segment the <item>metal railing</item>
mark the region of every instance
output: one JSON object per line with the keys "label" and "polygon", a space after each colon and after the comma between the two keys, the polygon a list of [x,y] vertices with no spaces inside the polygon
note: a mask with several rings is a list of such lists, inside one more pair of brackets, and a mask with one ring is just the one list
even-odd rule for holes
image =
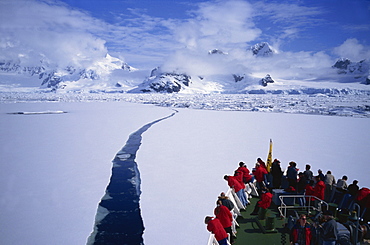
{"label": "metal railing", "polygon": [[[236,220],[238,216],[241,216],[240,209],[244,209],[247,208],[243,205],[233,189],[231,188],[229,188],[225,195],[226,196],[233,202],[234,206],[233,210],[231,210],[232,215],[233,219],[232,226],[232,230],[234,234],[235,236],[236,234],[236,227],[239,226],[239,225]],[[207,245],[218,245],[218,243],[216,239],[215,238],[214,234],[211,233],[209,237]],[[228,244],[230,244],[230,236],[229,234],[228,240]],[[247,198],[249,198],[248,192],[247,194],[246,192]]]}
{"label": "metal railing", "polygon": [[218,245],[218,243],[216,239],[214,234],[210,234],[209,239],[207,245]]}
{"label": "metal railing", "polygon": [[[207,245],[219,245],[218,241],[216,239],[214,234],[210,234],[209,239]],[[230,235],[228,234],[227,244],[230,245],[231,245],[230,242]]]}
{"label": "metal railing", "polygon": [[308,214],[312,211],[322,211],[322,207],[323,205],[328,207],[328,203],[314,196],[304,195],[280,195],[279,198],[281,203],[279,208],[278,209],[280,213],[281,217],[282,217],[286,218],[287,210],[290,209],[307,209]]}

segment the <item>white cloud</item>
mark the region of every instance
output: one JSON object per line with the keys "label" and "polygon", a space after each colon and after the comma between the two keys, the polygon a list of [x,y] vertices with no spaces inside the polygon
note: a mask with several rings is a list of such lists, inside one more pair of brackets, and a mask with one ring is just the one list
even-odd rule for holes
{"label": "white cloud", "polygon": [[256,1],[252,4],[254,9],[253,16],[258,28],[260,24],[264,32],[262,36],[270,42],[274,44],[276,49],[280,49],[280,45],[282,44],[302,37],[302,33],[313,27],[324,23],[322,18],[324,11],[318,7],[314,7],[304,6],[299,3],[277,3],[265,1]]}
{"label": "white cloud", "polygon": [[335,70],[331,68],[335,61],[333,58],[324,52],[281,52],[270,57],[259,57],[253,56],[251,51],[244,49],[233,50],[227,55],[222,55],[218,54],[210,55],[206,53],[180,51],[168,58],[167,62],[162,67],[164,71],[174,71],[187,74],[193,76],[198,76],[225,75],[232,79],[232,74],[246,74],[261,78],[269,73],[274,79],[301,80],[330,80],[332,76],[336,75]]}
{"label": "white cloud", "polygon": [[[230,67],[231,60],[238,59],[244,59],[248,54],[246,51],[250,44],[255,44],[257,39],[261,37],[262,31],[256,27],[254,18],[258,9],[246,1],[240,0],[232,0],[226,1],[217,0],[192,4],[197,8],[189,13],[189,19],[166,19],[148,16],[144,12],[134,9],[130,10],[132,15],[129,19],[126,15],[121,23],[117,24],[106,37],[115,46],[116,50],[124,53],[128,61],[133,60],[137,61],[142,64],[146,62],[153,67],[160,65],[170,70],[176,70],[180,68],[193,71],[200,70],[205,74],[212,71],[216,70],[220,71],[220,67]],[[221,59],[209,58],[207,52],[215,48],[220,49],[230,54],[227,62]],[[292,36],[294,32],[299,32],[294,28],[284,30],[286,36]]]}
{"label": "white cloud", "polygon": [[22,62],[27,63],[34,64],[42,59],[53,64],[68,65],[76,65],[89,64],[94,58],[104,56],[107,52],[105,45],[105,41],[97,37],[94,33],[98,32],[104,29],[104,23],[91,17],[85,13],[68,8],[67,6],[58,2],[48,1],[36,1],[18,0],[16,1],[1,1],[0,4],[0,59],[15,59],[19,58]]}
{"label": "white cloud", "polygon": [[[296,4],[256,4],[252,5],[244,1],[217,1],[200,3],[198,10],[192,12],[192,18],[181,24],[176,25],[174,31],[176,39],[185,47],[168,58],[162,68],[168,71],[184,72],[190,75],[231,74],[255,74],[263,77],[268,73],[276,77],[291,79],[313,79],[327,75],[332,69],[333,59],[323,52],[283,52],[267,58],[253,56],[248,49],[250,44],[254,44],[263,37],[261,30],[256,27],[254,18],[260,17],[269,18],[276,24],[283,23],[280,29],[280,34],[278,38],[272,38],[274,47],[278,49],[281,42],[299,35],[302,26],[311,20],[313,15],[317,15],[321,13],[318,9],[303,7]],[[228,55],[208,55],[207,51],[216,48],[228,53]]]}
{"label": "white cloud", "polygon": [[[188,19],[166,19],[150,16],[136,9],[131,9],[131,15],[117,16],[118,22],[113,25],[94,18],[86,13],[72,9],[66,5],[56,1],[23,0],[11,1],[0,0],[0,59],[19,58],[30,63],[44,59],[61,65],[78,64],[86,65],[103,56],[109,51],[115,56],[124,57],[129,64],[134,66],[141,65],[149,69],[162,65],[164,70],[185,72],[194,75],[245,73],[269,73],[273,76],[301,78],[306,78],[311,75],[320,76],[321,72],[320,67],[332,67],[333,61],[326,53],[296,52],[281,52],[277,55],[266,59],[253,57],[247,49],[259,40],[270,41],[276,49],[287,40],[298,37],[306,24],[314,25],[322,21],[317,18],[323,12],[317,8],[310,8],[296,4],[258,2],[251,4],[242,0],[233,0],[225,1],[219,0],[198,3],[197,8],[191,12]],[[369,57],[369,48],[362,45],[355,39],[350,39],[334,50],[336,54],[357,60]],[[272,23],[271,30],[264,34],[257,24],[264,18]],[[230,55],[208,55],[208,51],[216,47]]]}
{"label": "white cloud", "polygon": [[120,22],[113,25],[108,26],[106,31],[98,34],[107,41],[107,46],[114,55],[116,52],[118,57],[120,52],[125,57],[128,63],[139,68],[149,68],[151,69],[163,63],[166,56],[179,48],[179,43],[174,38],[172,30],[182,21],[171,19],[166,19],[150,16],[135,9],[128,9],[132,12],[130,16],[119,16]]}
{"label": "white cloud", "polygon": [[271,19],[275,23],[284,23],[289,24],[295,26],[303,26],[309,23],[320,21],[320,19],[317,19],[317,16],[323,14],[323,12],[320,8],[314,7],[303,6],[295,3],[271,3],[259,1],[255,3],[254,2],[253,6],[256,10],[254,13],[255,16],[259,16]]}
{"label": "white cloud", "polygon": [[[205,75],[215,73],[223,74],[240,69],[240,62],[234,61],[240,59],[245,59],[248,55],[247,51],[248,45],[247,43],[256,39],[261,34],[261,30],[255,27],[252,17],[253,10],[251,5],[245,1],[235,0],[230,1],[219,1],[203,2],[198,5],[198,9],[191,12],[191,18],[181,23],[168,27],[173,30],[175,40],[182,44],[182,49],[177,51],[175,54],[168,58],[162,68],[171,71],[179,69],[190,74]],[[208,51],[216,48],[228,53],[228,56],[220,55],[208,55]]]}
{"label": "white cloud", "polygon": [[365,31],[368,32],[370,29],[370,24],[359,24],[353,25],[355,24],[350,25],[352,24],[348,24],[341,27],[347,32]]}
{"label": "white cloud", "polygon": [[252,20],[252,6],[245,1],[233,0],[231,1],[220,1],[204,2],[199,4],[198,9],[192,12],[193,18],[177,26],[174,30],[175,38],[186,47],[190,49],[205,50],[216,48],[224,49],[245,46],[247,42],[254,40],[261,34],[260,29],[256,28]]}
{"label": "white cloud", "polygon": [[360,44],[358,40],[354,38],[350,38],[352,39],[347,39],[343,44],[333,49],[334,54],[338,55],[340,57],[348,58],[353,61],[359,61],[363,59],[370,59],[370,47]]}
{"label": "white cloud", "polygon": [[263,76],[270,73],[273,78],[300,80],[311,80],[322,79],[329,76],[333,73],[333,69],[331,67],[334,63],[333,59],[330,56],[323,52],[311,53],[313,52],[281,52],[271,57],[263,58],[259,58],[252,60],[248,60],[248,67],[251,67],[251,73]]}

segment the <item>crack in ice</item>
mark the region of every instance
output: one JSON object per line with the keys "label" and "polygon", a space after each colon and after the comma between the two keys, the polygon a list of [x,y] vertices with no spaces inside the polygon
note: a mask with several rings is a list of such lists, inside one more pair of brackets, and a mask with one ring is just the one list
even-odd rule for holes
{"label": "crack in ice", "polygon": [[141,181],[137,163],[135,162],[136,154],[140,147],[143,133],[149,129],[153,125],[161,121],[169,118],[175,115],[178,111],[174,110],[175,112],[168,116],[159,119],[145,125],[130,135],[126,143],[123,147],[116,155],[113,161],[112,174],[104,196],[99,203],[95,220],[94,229],[88,239],[87,244],[91,245],[104,244],[130,244],[134,245],[143,244],[143,237],[144,227],[139,204],[141,191],[140,186]]}

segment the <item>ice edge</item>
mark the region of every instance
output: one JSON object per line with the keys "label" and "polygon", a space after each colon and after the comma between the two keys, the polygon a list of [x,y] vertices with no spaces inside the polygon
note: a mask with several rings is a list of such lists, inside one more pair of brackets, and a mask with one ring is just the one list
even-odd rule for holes
{"label": "ice edge", "polygon": [[[169,118],[175,115],[178,111],[174,110],[175,112],[168,116],[154,121],[145,125],[130,135],[125,145],[116,155],[113,161],[112,174],[104,196],[102,198],[98,206],[93,232],[88,236],[87,245],[98,244],[103,244],[106,242],[118,241],[124,239],[130,244],[128,240],[132,240],[131,244],[144,244],[142,236],[144,229],[143,221],[141,215],[139,203],[141,191],[140,186],[141,182],[139,169],[135,160],[136,154],[140,147],[143,133],[149,129],[153,125],[161,121]],[[137,221],[133,223],[133,217]]]}

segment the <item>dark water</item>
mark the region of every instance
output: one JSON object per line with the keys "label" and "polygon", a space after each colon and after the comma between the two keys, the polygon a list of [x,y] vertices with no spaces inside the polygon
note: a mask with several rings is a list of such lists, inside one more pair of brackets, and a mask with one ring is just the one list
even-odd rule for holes
{"label": "dark water", "polygon": [[157,120],[147,124],[142,127],[137,131],[131,134],[125,145],[116,155],[113,161],[113,165],[111,178],[106,190],[106,194],[99,203],[94,230],[88,240],[88,244],[101,245],[117,244],[134,245],[144,244],[143,239],[144,226],[139,203],[141,191],[140,188],[140,175],[135,158],[141,144],[142,134],[154,124],[171,117],[175,115],[175,112],[169,116]]}

